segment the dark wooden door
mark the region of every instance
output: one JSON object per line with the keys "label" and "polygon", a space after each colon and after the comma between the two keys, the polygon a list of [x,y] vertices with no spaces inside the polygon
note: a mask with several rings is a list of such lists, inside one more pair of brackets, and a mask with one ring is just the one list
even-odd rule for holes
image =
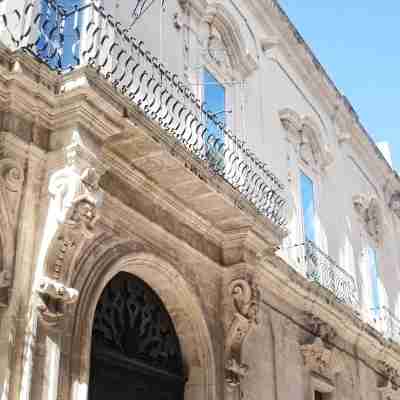
{"label": "dark wooden door", "polygon": [[93,330],[89,395],[89,400],[157,400],[183,400],[185,379],[183,373],[182,358],[178,339],[171,320],[159,297],[141,280],[127,273],[119,273],[104,290],[96,310]]}

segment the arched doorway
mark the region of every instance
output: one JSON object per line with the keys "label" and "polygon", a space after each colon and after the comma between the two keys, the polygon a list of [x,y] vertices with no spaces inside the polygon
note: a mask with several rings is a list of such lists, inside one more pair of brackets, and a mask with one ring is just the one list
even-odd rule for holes
{"label": "arched doorway", "polygon": [[89,394],[89,400],[110,400],[110,395],[121,400],[127,399],[144,400],[182,400],[184,396],[184,389],[185,383],[180,345],[172,322],[162,302],[153,290],[142,280],[126,272],[120,272],[110,281],[103,291],[96,308],[92,333],[92,343]]}

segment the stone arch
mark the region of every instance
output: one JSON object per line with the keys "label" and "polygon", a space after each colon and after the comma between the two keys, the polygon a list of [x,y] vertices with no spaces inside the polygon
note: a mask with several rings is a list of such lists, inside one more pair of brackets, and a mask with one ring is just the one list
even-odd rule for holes
{"label": "stone arch", "polygon": [[78,301],[71,310],[66,327],[72,334],[65,344],[65,356],[62,357],[60,375],[60,390],[63,397],[73,400],[86,400],[89,378],[92,324],[97,303],[104,288],[115,275],[122,271],[128,272],[138,277],[151,287],[160,298],[165,306],[173,322],[180,342],[187,381],[185,391],[185,398],[195,399],[216,399],[216,387],[214,354],[208,328],[200,304],[181,274],[168,262],[144,248],[142,244],[130,241],[120,241],[109,238],[104,241],[104,237],[97,240],[101,245],[91,245],[75,270],[73,285],[80,293]]}
{"label": "stone arch", "polygon": [[257,49],[250,44],[250,40],[247,39],[247,35],[243,31],[243,29],[237,21],[232,12],[220,1],[215,1],[208,5],[203,18],[204,22],[213,24],[222,37],[222,40],[228,51],[232,69],[239,72],[242,78],[244,78],[252,73],[257,67]]}

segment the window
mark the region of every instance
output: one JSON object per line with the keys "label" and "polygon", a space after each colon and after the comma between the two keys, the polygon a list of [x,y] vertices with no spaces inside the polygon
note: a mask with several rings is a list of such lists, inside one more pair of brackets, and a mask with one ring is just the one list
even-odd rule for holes
{"label": "window", "polygon": [[[38,52],[41,57],[45,58],[50,66],[65,69],[79,64],[79,38],[80,12],[66,12],[63,36],[61,33],[61,13],[56,11],[55,7],[46,0],[41,0],[41,6],[40,35],[38,41]],[[79,6],[81,0],[58,0],[54,3],[68,11],[72,11],[74,6]],[[63,40],[63,55],[61,61],[58,57],[57,52],[61,44],[61,40]]]}
{"label": "window", "polygon": [[314,185],[312,180],[302,172],[300,174],[300,182],[301,198],[303,221],[304,239],[315,242],[315,210],[314,189]]}
{"label": "window", "polygon": [[223,150],[224,148],[224,132],[216,125],[221,122],[226,123],[225,112],[226,114],[225,105],[226,98],[225,87],[206,69],[204,69],[203,77],[204,89],[204,101],[206,104],[206,109],[211,112],[214,118],[215,122],[210,119],[207,120],[207,134],[205,138],[206,142],[206,154],[209,160],[213,163],[217,163],[218,166],[223,168],[224,164]]}
{"label": "window", "polygon": [[370,279],[370,304],[372,311],[373,318],[376,320],[379,318],[380,306],[379,283],[379,278],[377,258],[376,250],[369,246],[367,249],[367,259],[369,271],[368,271]]}

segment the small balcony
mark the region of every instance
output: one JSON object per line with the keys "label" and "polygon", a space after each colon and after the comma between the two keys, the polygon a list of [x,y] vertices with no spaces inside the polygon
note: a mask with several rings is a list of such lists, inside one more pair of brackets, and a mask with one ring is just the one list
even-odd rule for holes
{"label": "small balcony", "polygon": [[[89,66],[111,84],[115,91],[124,96],[146,116],[160,127],[166,136],[181,145],[195,159],[205,165],[212,174],[220,177],[238,192],[240,197],[250,203],[258,213],[264,216],[275,226],[284,230],[286,223],[286,203],[283,185],[265,162],[260,159],[255,153],[207,108],[179,78],[177,74],[168,70],[157,57],[147,50],[140,38],[136,38],[117,21],[94,2],[85,0],[80,7],[65,8],[50,0],[31,0],[14,9],[10,4],[0,20],[0,36],[3,43],[12,50],[25,50],[62,75],[84,66]],[[212,125],[217,132],[209,133],[207,128]]]}
{"label": "small balcony", "polygon": [[353,277],[336,263],[330,256],[325,253],[313,242],[307,239],[305,242],[296,246],[301,253],[301,257],[307,278],[332,292],[340,303],[346,304],[357,309],[359,304],[358,297],[358,291],[356,283]]}
{"label": "small balcony", "polygon": [[369,318],[371,325],[380,332],[385,338],[397,343],[400,344],[400,320],[385,306],[379,307],[381,308],[371,310]]}

